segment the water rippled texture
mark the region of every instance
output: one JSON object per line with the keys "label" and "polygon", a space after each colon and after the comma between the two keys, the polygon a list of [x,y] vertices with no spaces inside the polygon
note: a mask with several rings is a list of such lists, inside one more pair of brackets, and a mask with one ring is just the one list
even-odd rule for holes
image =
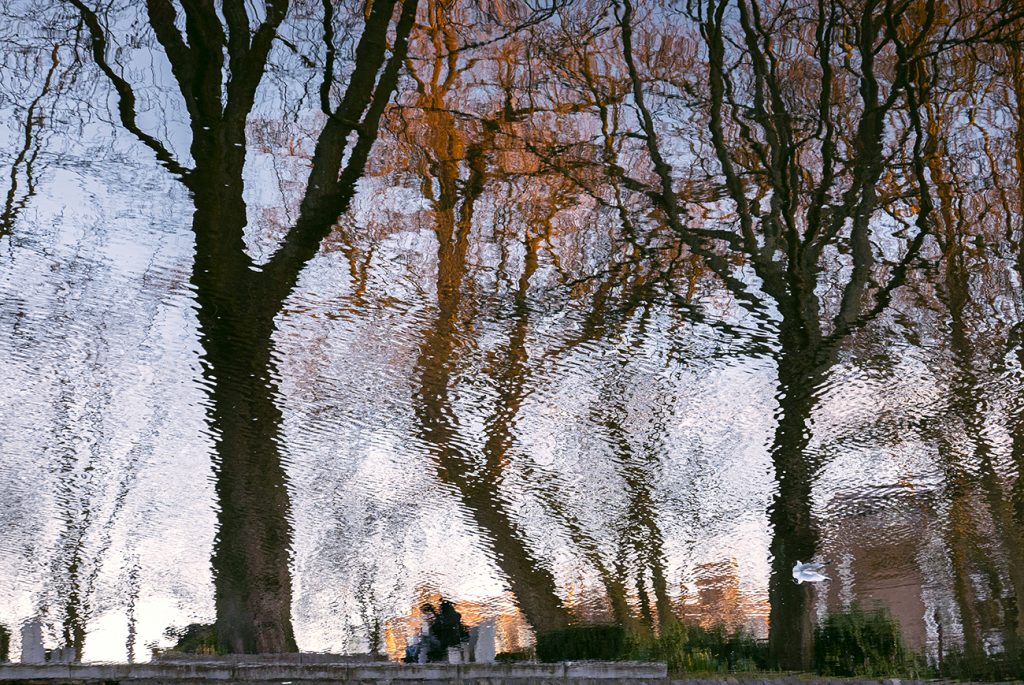
{"label": "water rippled texture", "polygon": [[[5,197],[0,222],[0,617],[20,649],[19,625],[40,620],[47,648],[67,647],[84,660],[142,660],[171,647],[237,652],[371,652],[398,659],[423,626],[422,603],[450,599],[470,627],[494,619],[499,652],[547,654],[594,623],[622,627],[633,657],[668,659],[672,670],[782,667],[848,675],[917,673],[1014,675],[1024,659],[1024,422],[1022,418],[1022,68],[1020,8],[1000,1],[890,3],[579,0],[551,4],[376,0],[371,6],[158,2],[110,9],[79,0],[60,5],[24,0],[4,8],[0,76]],[[900,631],[907,653],[874,652],[849,665],[863,629]],[[823,561],[824,582],[796,583],[795,565]]]}

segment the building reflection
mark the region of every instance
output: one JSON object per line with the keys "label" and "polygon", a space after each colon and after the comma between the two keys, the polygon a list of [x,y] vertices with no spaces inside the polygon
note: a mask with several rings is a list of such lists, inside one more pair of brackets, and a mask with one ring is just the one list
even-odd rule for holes
{"label": "building reflection", "polygon": [[723,626],[732,631],[744,631],[758,638],[766,638],[768,633],[768,618],[770,610],[767,594],[741,591],[740,565],[732,558],[698,565],[693,573],[694,581],[683,586],[681,599],[682,617],[686,621],[706,629]]}

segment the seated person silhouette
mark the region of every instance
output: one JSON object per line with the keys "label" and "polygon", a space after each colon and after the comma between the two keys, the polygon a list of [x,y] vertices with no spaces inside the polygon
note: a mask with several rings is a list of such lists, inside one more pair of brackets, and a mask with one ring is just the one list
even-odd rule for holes
{"label": "seated person silhouette", "polygon": [[439,613],[432,605],[426,602],[419,609],[424,618],[424,623],[419,642],[408,646],[404,660],[407,663],[442,662],[447,660],[449,648],[458,647],[468,639],[468,631],[462,622],[461,616],[450,601],[441,600]]}
{"label": "seated person silhouette", "polygon": [[462,622],[460,614],[449,600],[441,600],[440,605],[440,611],[432,623],[430,633],[436,640],[435,652],[428,652],[428,659],[432,661],[444,661],[447,657],[447,649],[452,648],[459,648],[461,644],[469,639],[468,630]]}

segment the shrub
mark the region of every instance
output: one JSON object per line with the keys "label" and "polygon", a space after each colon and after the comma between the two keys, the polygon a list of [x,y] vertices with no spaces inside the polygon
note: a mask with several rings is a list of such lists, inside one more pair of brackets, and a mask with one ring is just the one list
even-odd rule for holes
{"label": "shrub", "polygon": [[1019,681],[1024,680],[1024,652],[1003,652],[990,655],[970,657],[960,651],[944,653],[941,663],[936,670],[939,677],[962,680],[1005,681]]}
{"label": "shrub", "polygon": [[837,676],[868,676],[917,675],[922,669],[922,664],[904,645],[899,625],[884,608],[868,612],[855,605],[848,610],[829,614],[824,623],[816,627],[814,649],[815,669],[820,675]]}
{"label": "shrub", "polygon": [[218,644],[214,624],[201,624],[195,623],[178,630],[170,629],[166,631],[166,636],[177,638],[177,642],[170,650],[174,652],[209,655],[219,654]]}
{"label": "shrub", "polygon": [[539,660],[545,662],[551,662],[573,660],[619,660],[627,658],[625,629],[621,626],[613,624],[572,625],[568,628],[537,634],[536,653]]}
{"label": "shrub", "polygon": [[666,661],[670,672],[730,672],[763,670],[767,668],[767,644],[742,631],[730,631],[722,625],[709,629],[681,623],[674,623],[663,627],[658,636],[643,628],[629,630],[615,624],[580,625],[537,635],[536,653],[539,660],[547,662],[573,660],[643,660]]}
{"label": "shrub", "polygon": [[671,672],[731,672],[764,670],[767,666],[767,644],[740,630],[730,630],[722,625],[709,628],[679,623],[664,628],[658,639],[659,656],[668,663]]}
{"label": "shrub", "polygon": [[665,661],[672,673],[691,672],[724,672],[764,670],[767,663],[767,644],[741,631],[729,631],[723,626],[708,629],[676,622],[664,626],[658,636],[643,626],[626,629],[617,625],[577,626],[537,637],[537,655],[544,661],[583,659]]}

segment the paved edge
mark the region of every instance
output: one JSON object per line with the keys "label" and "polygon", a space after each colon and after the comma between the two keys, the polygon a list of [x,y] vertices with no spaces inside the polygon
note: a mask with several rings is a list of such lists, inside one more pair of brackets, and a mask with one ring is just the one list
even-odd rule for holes
{"label": "paved edge", "polygon": [[240,662],[236,663],[172,662],[131,664],[0,664],[0,682],[24,681],[93,682],[231,682],[254,683],[293,681],[372,683],[415,682],[448,682],[487,683],[604,681],[668,683],[667,668],[664,663],[636,662],[572,662],[549,664],[438,664],[358,663],[272,664]]}
{"label": "paved edge", "polygon": [[892,678],[828,678],[806,674],[759,674],[668,676],[666,664],[650,662],[569,662],[549,664],[524,663],[502,664],[401,664],[393,662],[305,663],[288,662],[270,663],[256,659],[248,663],[240,656],[227,661],[189,662],[176,661],[135,664],[98,663],[72,664],[0,664],[0,683],[30,683],[34,685],[103,685],[125,683],[143,685],[217,685],[221,683],[319,685],[346,683],[368,685],[460,683],[466,685],[846,685],[921,685],[942,682]]}

